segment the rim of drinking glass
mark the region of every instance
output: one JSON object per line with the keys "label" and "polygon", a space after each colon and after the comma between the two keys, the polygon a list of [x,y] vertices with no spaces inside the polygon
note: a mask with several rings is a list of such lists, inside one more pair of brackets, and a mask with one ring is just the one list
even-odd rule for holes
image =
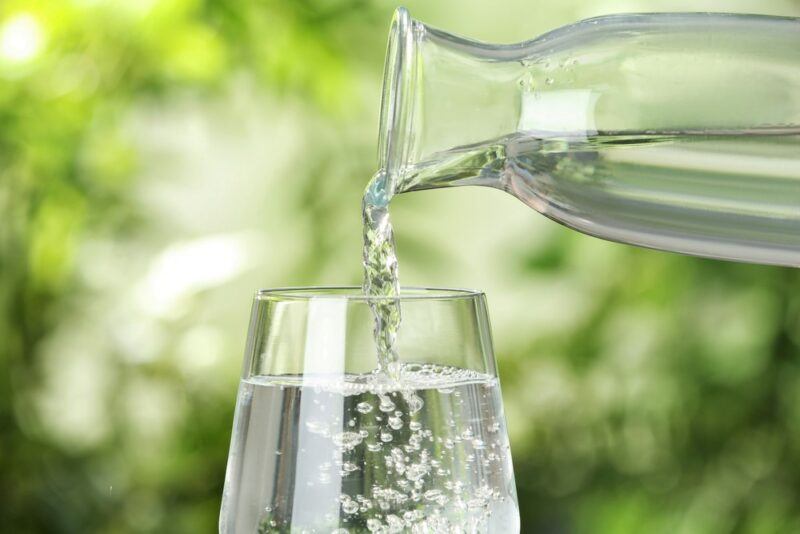
{"label": "rim of drinking glass", "polygon": [[461,288],[437,288],[414,286],[401,286],[400,296],[375,296],[365,295],[361,286],[296,286],[290,287],[261,289],[256,292],[256,300],[309,300],[313,298],[342,299],[350,301],[368,301],[366,302],[393,300],[407,301],[418,300],[450,300],[473,299],[484,295],[483,291]]}

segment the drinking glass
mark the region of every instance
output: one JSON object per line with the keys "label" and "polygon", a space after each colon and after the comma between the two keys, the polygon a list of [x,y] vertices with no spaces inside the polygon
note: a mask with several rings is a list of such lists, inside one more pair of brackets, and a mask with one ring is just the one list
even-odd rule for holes
{"label": "drinking glass", "polygon": [[373,333],[372,309],[383,297],[367,297],[357,288],[290,288],[258,291],[255,298],[235,415],[219,527],[224,534],[297,532],[320,533],[467,532],[518,533],[519,516],[510,452],[484,294],[469,290],[404,288],[399,298],[402,320],[396,344],[399,361],[396,379],[379,371]]}

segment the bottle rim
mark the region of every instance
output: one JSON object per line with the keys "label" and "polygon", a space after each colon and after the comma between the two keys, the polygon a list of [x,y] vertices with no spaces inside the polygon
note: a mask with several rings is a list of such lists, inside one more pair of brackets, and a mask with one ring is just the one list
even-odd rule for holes
{"label": "bottle rim", "polygon": [[379,128],[378,157],[379,168],[387,173],[391,183],[391,193],[393,193],[396,178],[406,162],[410,138],[413,97],[413,89],[415,80],[416,42],[414,31],[414,23],[407,9],[399,6],[394,13],[390,29],[384,69]]}

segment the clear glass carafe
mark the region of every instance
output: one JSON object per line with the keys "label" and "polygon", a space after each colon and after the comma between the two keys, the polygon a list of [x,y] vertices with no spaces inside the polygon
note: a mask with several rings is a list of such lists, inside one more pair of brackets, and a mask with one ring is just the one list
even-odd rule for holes
{"label": "clear glass carafe", "polygon": [[614,241],[708,257],[772,264],[800,265],[800,20],[765,16],[701,13],[613,15],[582,21],[520,44],[492,45],[457,37],[412,20],[406,10],[399,9],[392,24],[384,83],[379,148],[379,160],[386,200],[396,193],[447,186],[478,185],[502,189],[553,220],[587,234]]}

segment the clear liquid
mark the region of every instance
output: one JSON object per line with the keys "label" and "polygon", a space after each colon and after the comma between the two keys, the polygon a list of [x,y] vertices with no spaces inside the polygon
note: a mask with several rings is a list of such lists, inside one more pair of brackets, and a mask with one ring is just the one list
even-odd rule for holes
{"label": "clear liquid", "polygon": [[773,264],[800,266],[800,127],[776,127],[751,130],[721,131],[608,132],[589,135],[519,133],[484,144],[457,148],[435,155],[400,176],[395,193],[448,186],[480,185],[503,189],[541,213],[569,227],[608,240],[706,257]]}
{"label": "clear liquid", "polygon": [[399,299],[400,289],[398,274],[398,266],[392,225],[388,209],[392,194],[389,188],[389,180],[385,174],[378,172],[368,184],[362,203],[363,237],[364,242],[363,255],[364,277],[363,290],[366,295],[383,298],[370,302],[375,322],[374,335],[379,366],[379,371],[396,379],[398,358],[395,348],[396,340],[401,320],[401,312]]}
{"label": "clear liquid", "polygon": [[379,373],[330,382],[306,377],[258,377],[241,382],[220,521],[221,534],[288,532],[331,533],[359,532],[478,533],[518,532],[519,524],[513,474],[499,387],[496,378],[466,370],[425,365],[407,365],[399,371],[402,388]]}

